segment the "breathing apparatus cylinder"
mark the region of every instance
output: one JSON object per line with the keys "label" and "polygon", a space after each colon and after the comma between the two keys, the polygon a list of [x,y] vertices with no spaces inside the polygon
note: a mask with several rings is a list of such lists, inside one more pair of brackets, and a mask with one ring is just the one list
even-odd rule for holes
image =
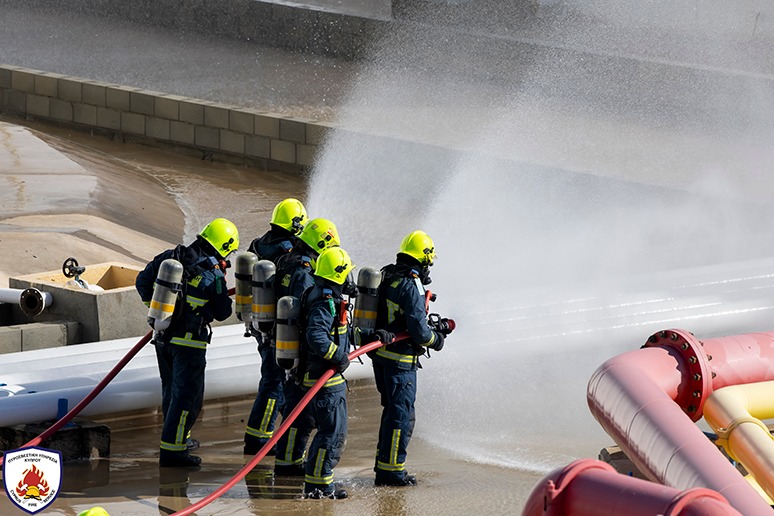
{"label": "breathing apparatus cylinder", "polygon": [[182,289],[183,273],[184,269],[182,265],[179,261],[170,258],[165,260],[160,264],[148,312],[148,322],[153,327],[156,332],[160,332],[169,327],[179,293]]}
{"label": "breathing apparatus cylinder", "polygon": [[299,300],[293,296],[284,296],[278,300],[277,305],[276,350],[276,359],[278,366],[289,371],[298,364],[300,348],[300,339],[299,320],[301,308]]}
{"label": "breathing apparatus cylinder", "polygon": [[252,271],[252,325],[253,329],[263,332],[267,332],[272,329],[276,316],[276,299],[274,289],[274,282],[276,269],[275,264],[268,260],[260,260],[254,264]]}
{"label": "breathing apparatus cylinder", "polygon": [[259,260],[256,254],[248,251],[238,253],[236,258],[235,287],[235,295],[236,313],[239,319],[245,323],[245,338],[250,336],[253,297],[252,290],[252,274],[254,266]]}
{"label": "breathing apparatus cylinder", "polygon": [[355,299],[355,303],[353,321],[353,325],[362,329],[373,329],[376,325],[376,321],[378,301],[378,289],[381,279],[381,274],[377,269],[370,267],[363,267],[358,274],[357,286],[359,294]]}

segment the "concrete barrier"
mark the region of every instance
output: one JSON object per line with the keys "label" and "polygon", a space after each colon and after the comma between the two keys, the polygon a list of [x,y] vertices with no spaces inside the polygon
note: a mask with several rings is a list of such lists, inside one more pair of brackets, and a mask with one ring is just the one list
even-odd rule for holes
{"label": "concrete barrier", "polygon": [[8,65],[0,65],[0,113],[99,131],[114,137],[160,142],[194,150],[207,158],[217,158],[226,161],[237,159],[261,166],[299,171],[311,165],[318,146],[332,124],[284,116],[206,101]]}

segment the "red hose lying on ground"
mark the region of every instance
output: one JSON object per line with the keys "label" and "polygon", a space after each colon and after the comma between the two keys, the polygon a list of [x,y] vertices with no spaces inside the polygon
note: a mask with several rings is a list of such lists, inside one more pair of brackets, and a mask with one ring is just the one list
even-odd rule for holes
{"label": "red hose lying on ground", "polygon": [[[151,331],[141,338],[129,351],[97,385],[90,393],[66,414],[49,428],[19,448],[25,448],[37,445],[54,434],[82,411],[113,379],[126,365],[150,340],[153,332]],[[4,457],[0,457],[0,465],[2,465]]]}
{"label": "red hose lying on ground", "polygon": [[[185,516],[191,514],[207,505],[224,494],[247,475],[267,454],[281,437],[285,433],[301,412],[326,382],[335,373],[334,369],[328,369],[309,390],[294,409],[282,423],[278,430],[274,434],[252,459],[230,480],[222,486],[204,498],[183,510],[173,513],[173,516]],[[376,349],[386,344],[380,341],[376,341],[363,346],[348,354],[350,361],[365,353]],[[408,333],[402,333],[397,335],[394,341],[401,340],[408,337]]]}
{"label": "red hose lying on ground", "polygon": [[[23,445],[19,449],[35,446],[51,436],[69,422],[83,410],[94,398],[101,393],[104,389],[126,365],[151,339],[153,331],[149,331],[145,336],[140,339],[97,385],[88,395],[53,425],[39,435]],[[232,288],[228,290],[229,295],[234,295],[235,289]],[[4,457],[0,457],[0,466],[2,466]]]}

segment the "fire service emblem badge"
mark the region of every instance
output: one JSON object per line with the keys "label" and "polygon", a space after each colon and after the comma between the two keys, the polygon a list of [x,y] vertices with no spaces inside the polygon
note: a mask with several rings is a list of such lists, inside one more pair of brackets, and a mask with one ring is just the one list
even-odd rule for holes
{"label": "fire service emblem badge", "polygon": [[9,499],[21,509],[31,514],[37,513],[50,505],[55,499],[59,493],[63,470],[61,452],[54,450],[50,450],[37,447],[30,447],[6,452],[4,456],[3,469],[3,479],[5,490]]}

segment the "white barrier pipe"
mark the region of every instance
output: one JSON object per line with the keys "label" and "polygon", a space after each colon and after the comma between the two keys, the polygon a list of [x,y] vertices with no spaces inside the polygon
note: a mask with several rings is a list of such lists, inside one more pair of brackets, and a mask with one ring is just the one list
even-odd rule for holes
{"label": "white barrier pipe", "polygon": [[18,304],[21,310],[28,316],[33,317],[39,315],[43,310],[51,305],[53,301],[52,295],[47,292],[42,292],[34,288],[21,289],[7,288],[0,288],[0,303],[7,303]]}
{"label": "white barrier pipe", "polygon": [[[121,339],[117,340],[0,355],[0,427],[36,422],[55,420],[58,415],[59,399],[67,399],[69,409],[84,399],[135,343],[139,339]],[[207,352],[208,362],[205,374],[205,400],[255,394],[260,378],[260,359],[254,339],[243,337],[244,324],[214,327],[212,342]],[[89,416],[152,408],[161,404],[160,383],[153,345],[148,344],[141,350],[142,360],[135,362],[141,355],[136,356],[96,398],[80,413],[84,416]],[[370,378],[372,374],[369,361],[363,363],[353,362],[345,375],[350,380]],[[70,353],[78,357],[78,367],[60,367],[61,361],[67,358]],[[20,369],[28,363],[37,367],[33,375]],[[113,360],[104,360],[105,354],[89,350],[106,349],[105,353],[115,355]],[[107,349],[119,342],[121,347],[111,350]],[[98,362],[89,362],[89,356],[97,357]]]}

